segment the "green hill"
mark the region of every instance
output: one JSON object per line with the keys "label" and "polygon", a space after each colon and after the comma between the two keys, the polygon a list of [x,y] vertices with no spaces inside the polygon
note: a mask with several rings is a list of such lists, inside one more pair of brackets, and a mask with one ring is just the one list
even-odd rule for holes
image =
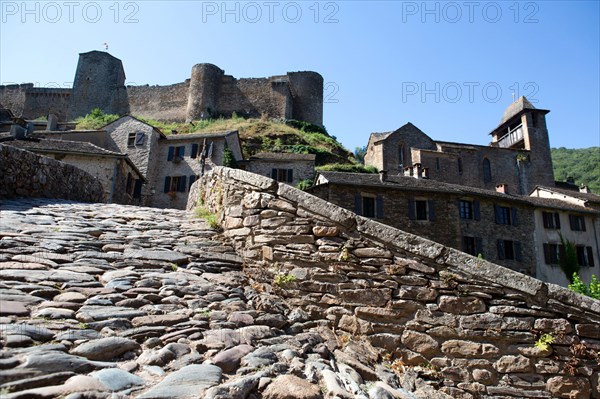
{"label": "green hill", "polygon": [[596,194],[600,194],[600,147],[594,147],[579,149],[569,149],[561,147],[551,149],[555,180],[560,181],[566,181],[567,177],[573,177],[577,185],[586,185]]}

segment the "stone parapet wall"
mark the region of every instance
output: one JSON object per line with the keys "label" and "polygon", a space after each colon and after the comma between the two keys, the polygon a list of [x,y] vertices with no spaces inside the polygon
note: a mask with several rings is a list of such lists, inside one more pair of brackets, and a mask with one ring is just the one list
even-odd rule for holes
{"label": "stone parapet wall", "polygon": [[31,197],[57,198],[88,202],[103,202],[103,188],[99,180],[88,173],[74,166],[23,150],[0,144],[0,198]]}
{"label": "stone parapet wall", "polygon": [[[381,357],[390,356],[398,367],[426,365],[435,371],[448,395],[459,398],[599,398],[600,302],[574,293],[561,287],[543,282],[422,238],[367,219],[289,186],[249,172],[218,167],[207,174],[192,187],[188,209],[194,208],[198,201],[217,214],[224,230],[236,249],[246,260],[245,270],[255,281],[256,286],[284,297],[290,306],[301,308],[314,320],[325,318],[345,339],[364,338],[381,350]],[[535,345],[544,334],[553,341],[545,349]]]}

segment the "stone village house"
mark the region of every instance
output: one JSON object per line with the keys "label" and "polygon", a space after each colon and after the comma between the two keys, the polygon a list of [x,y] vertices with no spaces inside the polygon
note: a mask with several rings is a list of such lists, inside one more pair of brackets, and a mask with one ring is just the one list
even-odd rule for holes
{"label": "stone village house", "polygon": [[451,184],[423,178],[337,172],[319,172],[310,193],[363,216],[437,242],[546,281],[562,285],[569,284],[558,264],[558,256],[561,249],[560,234],[575,245],[582,278],[588,281],[592,274],[600,275],[600,260],[598,248],[600,225],[600,210],[552,198],[512,195],[503,184],[495,191]]}
{"label": "stone village house", "polygon": [[537,109],[522,96],[506,109],[499,125],[491,132],[492,142],[487,146],[435,141],[409,122],[394,132],[371,134],[364,163],[378,168],[381,176],[331,172],[320,172],[310,192],[337,205],[398,228],[436,241],[476,256],[480,255],[491,261],[563,286],[569,282],[557,263],[562,249],[560,236],[574,244],[582,276],[587,282],[592,274],[600,275],[600,196],[585,192],[560,189],[554,180],[545,115],[550,111]]}
{"label": "stone village house", "polygon": [[247,171],[269,177],[277,181],[296,186],[302,181],[307,180],[312,180],[314,176],[315,160],[315,154],[275,153],[260,152],[252,156],[240,166]]}
{"label": "stone village house", "polygon": [[48,139],[39,139],[9,140],[5,138],[1,143],[48,157],[75,166],[97,178],[104,188],[104,201],[125,204],[139,204],[141,197],[141,188],[146,179],[130,159],[123,153],[107,150],[89,142]]}

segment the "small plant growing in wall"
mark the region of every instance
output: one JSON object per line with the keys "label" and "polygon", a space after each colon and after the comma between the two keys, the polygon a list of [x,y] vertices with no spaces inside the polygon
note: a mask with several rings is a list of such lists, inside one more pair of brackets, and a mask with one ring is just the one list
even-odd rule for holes
{"label": "small plant growing in wall", "polygon": [[175,191],[170,191],[168,193],[167,191],[167,195],[171,198],[169,199],[173,200],[177,198],[177,192]]}
{"label": "small plant growing in wall", "polygon": [[296,281],[296,277],[292,275],[285,273],[280,273],[274,276],[273,284],[279,287],[282,287],[286,285],[295,281]]}
{"label": "small plant growing in wall", "polygon": [[555,342],[555,337],[551,334],[547,333],[540,336],[540,337],[535,343],[535,347],[543,351],[547,351],[550,349],[550,345]]}
{"label": "small plant growing in wall", "polygon": [[212,229],[218,229],[221,227],[217,219],[217,216],[205,207],[200,204],[202,203],[199,203],[196,208],[195,211],[195,215],[197,218],[201,218],[205,220]]}
{"label": "small plant growing in wall", "polygon": [[341,248],[340,254],[338,258],[339,261],[343,262],[347,262],[349,259],[349,251],[347,247],[345,246]]}

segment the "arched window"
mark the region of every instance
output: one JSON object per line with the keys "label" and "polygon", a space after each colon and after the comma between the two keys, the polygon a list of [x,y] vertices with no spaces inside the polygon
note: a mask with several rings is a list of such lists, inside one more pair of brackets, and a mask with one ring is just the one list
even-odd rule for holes
{"label": "arched window", "polygon": [[488,158],[483,159],[483,178],[485,183],[491,182],[492,180],[491,166],[490,162]]}

